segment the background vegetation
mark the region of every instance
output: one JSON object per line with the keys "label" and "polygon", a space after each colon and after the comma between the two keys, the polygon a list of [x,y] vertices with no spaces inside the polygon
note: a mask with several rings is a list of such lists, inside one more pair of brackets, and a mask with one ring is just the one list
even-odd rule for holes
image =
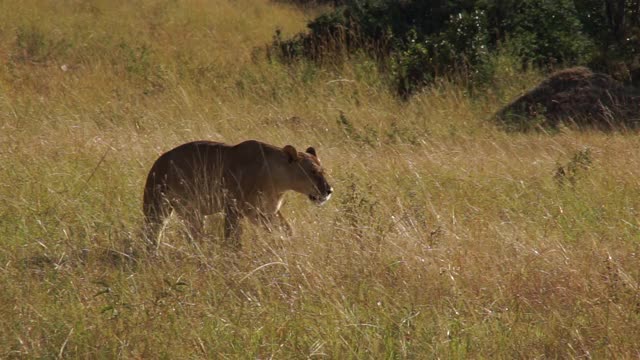
{"label": "background vegetation", "polygon": [[[310,31],[286,40],[277,37],[273,44],[282,58],[290,60],[302,57],[323,61],[327,58],[334,60],[336,51],[349,54],[359,50],[375,56],[379,65],[392,78],[396,93],[406,97],[441,76],[463,73],[467,79],[481,84],[494,76],[495,69],[491,62],[492,54],[499,52],[507,53],[525,65],[548,67],[587,65],[598,71],[609,73],[620,80],[638,84],[640,77],[640,0],[571,0],[551,1],[527,0],[523,1],[449,0],[426,1],[414,0],[345,0],[336,2],[339,7],[316,18],[308,26]],[[316,1],[297,0],[293,3],[312,3]]]}
{"label": "background vegetation", "polygon": [[[319,66],[315,60],[300,59],[288,65],[267,57],[276,27],[284,40],[298,33],[323,10],[257,0],[121,1],[0,1],[0,358],[250,358],[599,357],[637,358],[640,333],[639,253],[640,143],[635,134],[561,131],[555,134],[506,134],[486,120],[499,108],[543,77],[533,66],[522,70],[521,59],[499,51],[488,57],[494,73],[480,92],[464,75],[451,80],[436,76],[431,85],[404,102],[391,90],[394,79],[365,51]],[[315,146],[329,173],[336,195],[325,207],[313,207],[304,197],[291,194],[284,209],[297,234],[290,239],[249,227],[238,253],[220,248],[214,238],[220,223],[211,218],[211,241],[191,244],[180,235],[180,223],[171,221],[158,257],[140,252],[141,198],[145,175],[158,154],[188,140],[209,139],[235,143],[251,137],[278,145]]]}

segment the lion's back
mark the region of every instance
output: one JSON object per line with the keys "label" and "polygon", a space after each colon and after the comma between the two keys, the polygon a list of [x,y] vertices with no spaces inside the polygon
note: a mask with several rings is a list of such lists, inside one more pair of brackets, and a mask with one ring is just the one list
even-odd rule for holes
{"label": "lion's back", "polygon": [[180,145],[161,155],[156,161],[150,170],[145,188],[147,193],[154,193],[159,194],[171,192],[180,194],[190,192],[200,183],[214,183],[224,187],[237,196],[245,196],[265,187],[267,183],[264,174],[265,170],[274,168],[278,156],[281,156],[279,148],[254,140],[248,140],[235,145],[228,145],[224,143],[208,141],[194,141]]}
{"label": "lion's back", "polygon": [[154,163],[148,175],[146,188],[161,187],[170,187],[180,182],[190,181],[201,172],[209,172],[213,170],[212,167],[220,168],[224,167],[222,159],[224,158],[229,146],[223,143],[207,141],[193,141],[176,147],[162,154]]}

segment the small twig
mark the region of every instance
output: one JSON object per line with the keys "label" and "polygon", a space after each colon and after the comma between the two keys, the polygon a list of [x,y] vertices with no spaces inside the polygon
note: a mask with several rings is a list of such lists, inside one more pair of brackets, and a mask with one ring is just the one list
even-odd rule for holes
{"label": "small twig", "polygon": [[84,191],[86,190],[90,181],[96,173],[101,164],[103,163],[110,149],[108,147],[92,171],[90,175],[85,181],[84,186],[78,190],[76,196],[80,194]]}
{"label": "small twig", "polygon": [[63,353],[68,342],[74,330],[72,327],[68,335],[62,345],[59,352],[58,357],[60,359],[64,358],[63,357]]}
{"label": "small twig", "polygon": [[266,267],[273,265],[282,265],[286,267],[287,267],[287,264],[283,262],[270,262],[272,263],[267,263],[260,266],[253,270],[247,274],[242,278],[238,281],[238,284],[242,282],[246,279],[251,276],[258,271]]}
{"label": "small twig", "polygon": [[327,82],[326,81],[326,85],[333,84],[331,83],[342,82],[353,83],[357,82],[355,80],[345,79],[333,79],[335,80],[331,80]]}

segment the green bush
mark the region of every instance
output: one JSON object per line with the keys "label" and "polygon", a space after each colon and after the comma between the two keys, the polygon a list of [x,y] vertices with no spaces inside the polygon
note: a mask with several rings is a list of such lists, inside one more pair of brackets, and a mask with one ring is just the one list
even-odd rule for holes
{"label": "green bush", "polygon": [[[634,76],[634,69],[640,68],[640,6],[640,0],[605,0],[606,6],[594,0],[438,0],[429,2],[417,0],[346,0],[344,4],[308,23],[309,31],[284,41],[277,32],[273,45],[280,58],[290,61],[303,57],[319,61],[334,60],[357,51],[365,51],[378,60],[381,67],[391,71],[394,87],[398,94],[406,97],[430,82],[436,77],[461,72],[470,75],[473,81],[486,81],[492,72],[487,63],[488,55],[503,47],[525,66],[529,64],[552,68],[561,66],[590,65],[600,69],[622,66],[623,75],[630,79]],[[624,3],[618,12],[614,4]]]}
{"label": "green bush", "polygon": [[578,17],[576,9],[572,0],[524,0],[522,1],[509,1],[506,5],[498,2],[488,9],[491,14],[491,30],[505,34],[501,37],[495,37],[499,41],[508,41],[509,47],[512,52],[526,63],[534,63],[538,65],[571,64],[587,64],[593,55],[593,42],[583,31],[583,26]]}

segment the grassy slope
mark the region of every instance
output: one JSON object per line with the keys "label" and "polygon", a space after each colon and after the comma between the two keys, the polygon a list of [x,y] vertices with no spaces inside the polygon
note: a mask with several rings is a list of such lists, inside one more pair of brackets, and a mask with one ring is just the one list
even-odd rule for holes
{"label": "grassy slope", "polygon": [[[483,120],[508,100],[540,78],[536,73],[512,73],[508,61],[498,66],[503,78],[493,89],[471,98],[460,88],[445,83],[403,104],[390,96],[370,61],[355,58],[338,69],[320,69],[305,63],[290,68],[251,58],[279,26],[286,35],[304,28],[306,13],[260,0],[224,1],[55,1],[34,1],[0,2],[0,285],[0,357],[200,357],[295,358],[326,355],[333,358],[432,357],[518,357],[637,356],[640,336],[638,230],[640,142],[634,135],[564,132],[554,135],[507,135]],[[329,171],[337,195],[323,208],[312,207],[302,196],[291,194],[284,209],[297,233],[289,240],[248,228],[241,253],[228,253],[213,242],[189,245],[171,225],[160,256],[129,259],[125,254],[139,251],[140,199],[145,173],[158,154],[182,142],[202,138],[235,142],[252,137],[280,145],[315,146]],[[574,185],[559,186],[553,173],[588,146],[591,167],[576,174]]]}

